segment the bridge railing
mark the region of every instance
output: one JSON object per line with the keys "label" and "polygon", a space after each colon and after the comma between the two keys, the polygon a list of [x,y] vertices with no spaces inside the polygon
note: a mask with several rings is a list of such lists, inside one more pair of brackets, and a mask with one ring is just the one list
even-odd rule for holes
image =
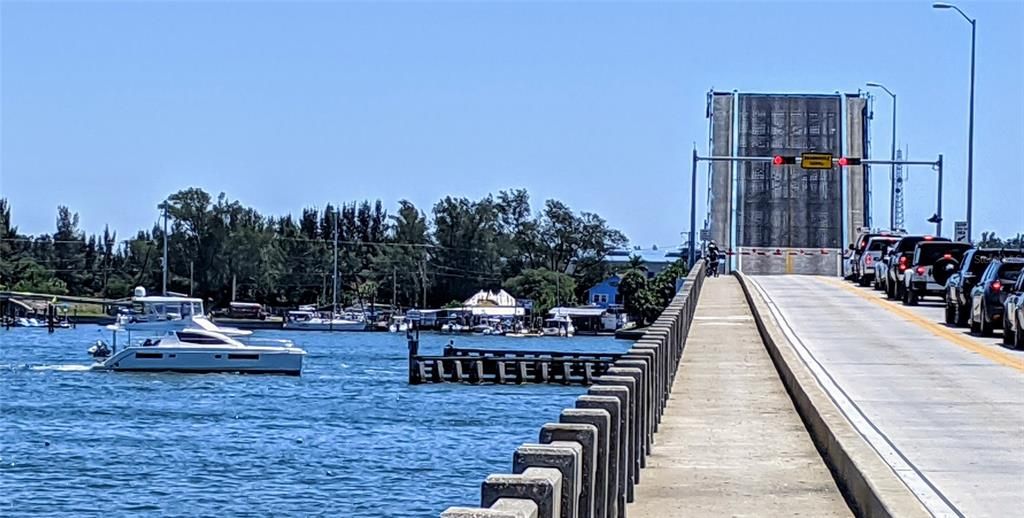
{"label": "bridge railing", "polygon": [[450,507],[440,514],[444,518],[465,518],[485,516],[555,518],[623,518],[627,503],[634,500],[634,487],[652,449],[653,435],[658,429],[681,358],[705,277],[705,264],[699,260],[689,274],[683,287],[643,336],[624,354],[618,356],[604,374],[596,378],[587,393],[576,398],[574,407],[562,410],[557,422],[544,424],[540,429],[537,442],[520,445],[513,454],[510,474],[490,474],[481,485],[480,507]]}

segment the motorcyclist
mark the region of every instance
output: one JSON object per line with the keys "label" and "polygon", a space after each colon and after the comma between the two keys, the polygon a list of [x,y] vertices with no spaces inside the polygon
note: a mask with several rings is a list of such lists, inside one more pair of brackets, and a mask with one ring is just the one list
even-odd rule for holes
{"label": "motorcyclist", "polygon": [[709,276],[718,277],[719,273],[719,264],[721,256],[721,252],[714,241],[711,241],[708,246]]}

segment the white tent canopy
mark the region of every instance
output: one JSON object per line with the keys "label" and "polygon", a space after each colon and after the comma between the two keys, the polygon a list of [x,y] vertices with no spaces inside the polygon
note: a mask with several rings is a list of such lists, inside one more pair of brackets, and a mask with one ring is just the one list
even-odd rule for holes
{"label": "white tent canopy", "polygon": [[496,292],[492,292],[488,290],[481,290],[463,302],[465,306],[477,306],[486,305],[490,306],[511,307],[517,306],[517,300],[503,289]]}

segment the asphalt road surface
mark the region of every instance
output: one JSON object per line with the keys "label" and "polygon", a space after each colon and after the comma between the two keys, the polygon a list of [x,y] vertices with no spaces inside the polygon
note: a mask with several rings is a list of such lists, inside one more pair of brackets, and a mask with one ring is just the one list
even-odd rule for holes
{"label": "asphalt road surface", "polygon": [[966,329],[945,326],[942,303],[934,298],[912,308],[885,299],[881,293],[832,278],[789,275],[752,277],[793,342],[824,387],[854,425],[936,516],[1021,516],[1024,511],[1024,352],[1001,347],[1001,330],[988,339],[971,336]]}

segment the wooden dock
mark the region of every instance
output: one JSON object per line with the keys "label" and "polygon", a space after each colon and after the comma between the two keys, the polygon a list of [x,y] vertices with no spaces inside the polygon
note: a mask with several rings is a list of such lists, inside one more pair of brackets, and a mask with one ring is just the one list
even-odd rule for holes
{"label": "wooden dock", "polygon": [[461,348],[448,345],[440,356],[418,355],[419,336],[415,329],[408,332],[409,344],[409,384],[441,383],[506,384],[551,383],[569,385],[591,385],[596,378],[604,374],[621,355],[614,353],[598,353],[497,349]]}

